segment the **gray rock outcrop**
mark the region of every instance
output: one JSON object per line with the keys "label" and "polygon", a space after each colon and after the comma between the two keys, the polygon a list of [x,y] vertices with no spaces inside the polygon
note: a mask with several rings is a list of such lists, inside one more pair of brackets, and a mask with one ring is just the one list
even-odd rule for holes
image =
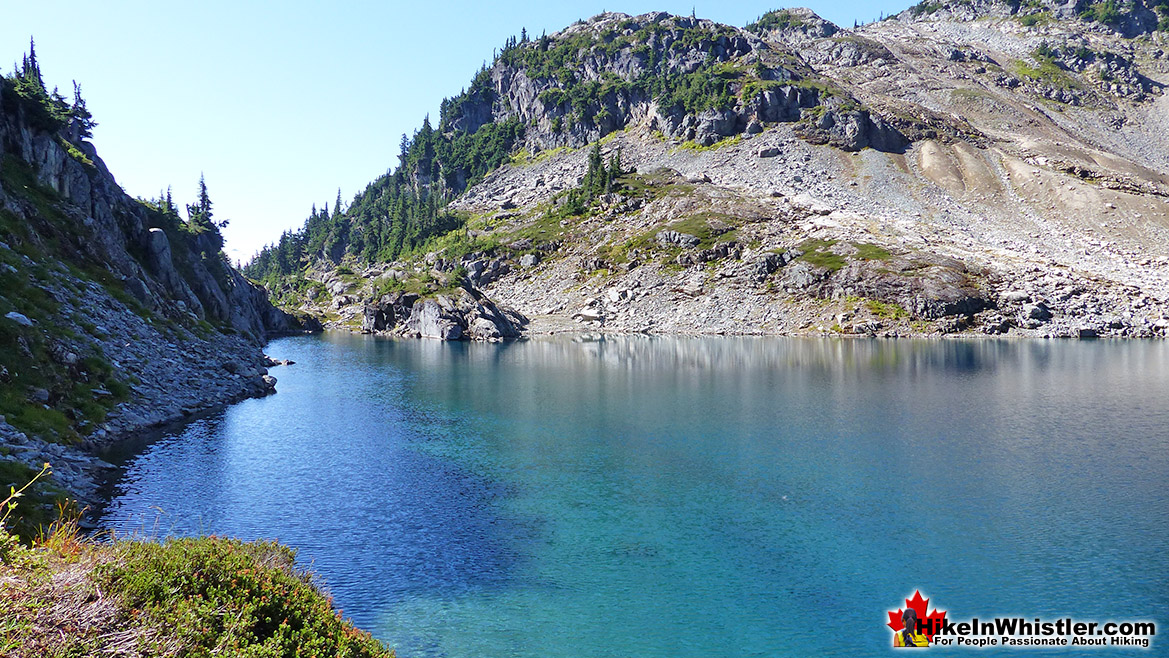
{"label": "gray rock outcrop", "polygon": [[523,315],[506,308],[501,308],[481,294],[459,287],[452,292],[439,294],[424,299],[413,293],[393,293],[365,303],[362,315],[362,331],[368,333],[383,333],[407,337],[430,338],[448,341],[468,340],[483,341],[495,341],[519,338],[528,320]]}

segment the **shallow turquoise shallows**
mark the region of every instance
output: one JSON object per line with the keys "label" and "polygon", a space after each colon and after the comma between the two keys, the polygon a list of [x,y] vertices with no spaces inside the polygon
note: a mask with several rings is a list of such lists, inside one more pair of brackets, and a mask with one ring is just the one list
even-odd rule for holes
{"label": "shallow turquoise shallows", "polygon": [[[447,344],[328,334],[275,340],[267,350],[297,365],[273,369],[280,393],[204,417],[121,458],[127,467],[103,519],[107,527],[157,536],[209,533],[278,540],[298,548],[301,561],[321,576],[345,614],[406,657],[690,657],[887,655],[893,642],[887,615],[918,589],[953,620],[998,614],[1169,622],[1169,344],[1163,342],[1075,342],[629,338],[540,340],[500,345]],[[1159,637],[1151,654],[1167,655],[1169,637]],[[935,653],[998,654],[934,648]]]}

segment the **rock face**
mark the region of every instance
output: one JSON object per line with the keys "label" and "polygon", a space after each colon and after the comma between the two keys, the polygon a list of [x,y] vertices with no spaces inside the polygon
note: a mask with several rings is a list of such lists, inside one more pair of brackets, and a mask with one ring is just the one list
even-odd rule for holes
{"label": "rock face", "polygon": [[[30,110],[12,93],[0,94],[0,157],[8,158],[51,197],[58,217],[41,217],[37,206],[11,186],[0,187],[0,207],[25,221],[33,232],[33,239],[55,239],[61,243],[62,257],[106,268],[147,309],[178,320],[192,313],[198,318],[228,325],[259,342],[269,335],[299,330],[298,320],[274,308],[268,301],[266,292],[215,257],[220,248],[204,234],[179,247],[156,222],[160,220],[122,190],[91,145],[78,139],[72,144],[59,135],[38,128],[28,115]],[[69,153],[66,143],[87,160]]]}
{"label": "rock face", "polygon": [[528,319],[518,313],[497,306],[487,298],[466,289],[460,288],[449,294],[439,294],[431,298],[421,299],[415,294],[394,293],[364,304],[362,331],[368,333],[386,333],[408,337],[431,338],[447,341],[469,340],[494,341],[518,338]]}
{"label": "rock face", "polygon": [[[705,20],[656,12],[635,16],[607,12],[551,36],[549,44],[535,41],[516,45],[515,51],[554,47],[559,42],[581,43],[581,59],[572,82],[600,86],[601,93],[584,101],[557,76],[525,67],[523,57],[503,55],[487,70],[491,83],[461,99],[448,125],[455,130],[473,132],[488,123],[516,119],[527,127],[525,141],[535,150],[565,146],[580,147],[613,132],[637,126],[704,147],[734,135],[759,133],[762,124],[780,122],[808,122],[808,137],[852,151],[867,148],[898,151],[909,141],[893,126],[866,110],[852,111],[853,99],[810,82],[815,79],[782,40],[795,33],[739,30]],[[648,76],[686,76],[710,65],[726,67],[736,78],[745,76],[738,70],[752,70],[756,79],[750,93],[705,109],[688,108],[684,103],[663,103],[641,83]],[[809,12],[802,38],[827,38],[840,29]],[[859,57],[866,49],[844,48],[834,58]]]}
{"label": "rock face", "polygon": [[366,333],[375,333],[391,331],[410,317],[413,307],[419,296],[411,293],[394,293],[365,304],[363,316],[362,331]]}

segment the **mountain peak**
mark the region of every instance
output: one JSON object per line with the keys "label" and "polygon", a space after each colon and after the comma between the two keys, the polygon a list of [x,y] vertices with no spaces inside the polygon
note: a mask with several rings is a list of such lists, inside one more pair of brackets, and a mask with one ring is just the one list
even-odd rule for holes
{"label": "mountain peak", "polygon": [[808,38],[821,38],[830,37],[841,31],[840,27],[821,17],[812,10],[808,8],[799,7],[772,11],[768,12],[746,27],[747,30],[761,35],[768,35],[788,42],[794,35],[797,39]]}

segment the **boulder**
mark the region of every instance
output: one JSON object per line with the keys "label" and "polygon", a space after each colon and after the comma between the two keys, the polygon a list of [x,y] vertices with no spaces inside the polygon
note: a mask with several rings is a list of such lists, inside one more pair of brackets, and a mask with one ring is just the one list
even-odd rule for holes
{"label": "boulder", "polygon": [[1023,314],[1025,318],[1041,321],[1046,321],[1052,318],[1052,313],[1046,304],[1042,302],[1036,302],[1038,303],[1025,305],[1023,308]]}
{"label": "boulder", "polygon": [[759,257],[750,263],[748,272],[750,277],[757,282],[761,282],[773,273],[802,254],[797,249],[780,253],[769,252]]}
{"label": "boulder", "polygon": [[572,317],[586,322],[602,322],[604,318],[603,313],[599,310],[591,308],[583,308],[575,313]]}
{"label": "boulder", "polygon": [[1024,291],[1018,290],[1013,290],[1002,294],[1000,298],[1004,303],[1022,303],[1030,300],[1030,295]]}
{"label": "boulder", "polygon": [[33,321],[26,316],[16,311],[11,311],[6,314],[5,317],[10,320],[21,326],[28,327],[33,326]]}
{"label": "boulder", "polygon": [[698,246],[700,239],[692,235],[672,230],[663,230],[656,234],[656,239],[659,244],[664,247],[670,247],[675,246],[685,248],[692,248]]}
{"label": "boulder", "polygon": [[444,310],[438,301],[434,299],[428,299],[413,306],[412,312],[407,322],[407,327],[412,333],[425,338],[434,338],[447,341],[460,340],[463,336],[463,329],[455,317],[448,311]]}
{"label": "boulder", "polygon": [[485,317],[476,317],[470,323],[467,330],[468,337],[472,340],[498,340],[504,337],[498,325],[491,320]]}

